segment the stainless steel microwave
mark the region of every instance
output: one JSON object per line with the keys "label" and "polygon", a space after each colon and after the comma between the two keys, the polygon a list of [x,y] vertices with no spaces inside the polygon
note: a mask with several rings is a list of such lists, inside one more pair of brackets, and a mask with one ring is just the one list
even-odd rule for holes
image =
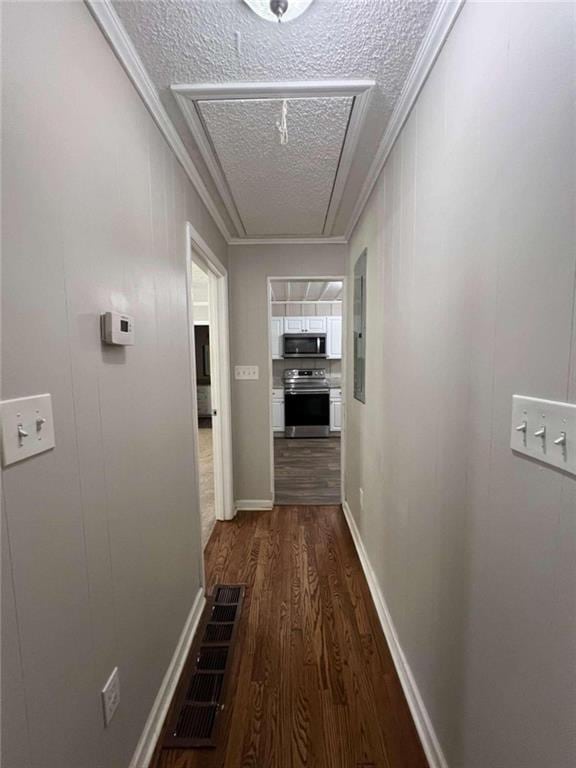
{"label": "stainless steel microwave", "polygon": [[283,358],[326,358],[326,334],[304,333],[296,333],[292,334],[284,334],[283,339]]}

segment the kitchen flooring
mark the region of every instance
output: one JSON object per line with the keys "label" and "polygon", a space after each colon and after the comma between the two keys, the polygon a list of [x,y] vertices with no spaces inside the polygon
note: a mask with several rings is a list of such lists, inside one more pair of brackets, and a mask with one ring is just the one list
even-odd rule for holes
{"label": "kitchen flooring", "polygon": [[277,436],[274,441],[275,504],[280,505],[303,504],[311,505],[318,504],[339,504],[341,500],[341,441],[339,436],[325,438],[289,439]]}

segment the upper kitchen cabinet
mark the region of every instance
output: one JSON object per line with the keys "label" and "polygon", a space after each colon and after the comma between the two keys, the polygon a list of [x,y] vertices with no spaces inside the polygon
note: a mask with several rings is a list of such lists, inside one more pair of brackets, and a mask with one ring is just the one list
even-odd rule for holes
{"label": "upper kitchen cabinet", "polygon": [[306,324],[306,328],[304,332],[311,333],[327,333],[327,317],[323,316],[310,316],[304,318]]}
{"label": "upper kitchen cabinet", "polygon": [[326,316],[288,316],[284,318],[284,333],[327,333]]}
{"label": "upper kitchen cabinet", "polygon": [[306,317],[300,316],[288,316],[284,318],[284,333],[303,333],[305,332],[304,328],[306,327]]}
{"label": "upper kitchen cabinet", "polygon": [[327,351],[327,357],[331,359],[341,359],[342,355],[342,316],[329,316],[324,318],[323,318],[326,322],[327,343],[326,347]]}
{"label": "upper kitchen cabinet", "polygon": [[282,339],[284,331],[284,325],[285,317],[271,317],[271,341],[272,359],[281,359],[283,355],[282,343]]}

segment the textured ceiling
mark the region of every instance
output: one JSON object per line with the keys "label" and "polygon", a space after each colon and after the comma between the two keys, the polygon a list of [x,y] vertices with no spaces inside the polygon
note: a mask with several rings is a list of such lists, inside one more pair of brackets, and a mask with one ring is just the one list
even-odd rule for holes
{"label": "textured ceiling", "polygon": [[283,281],[272,281],[271,285],[273,301],[287,301],[297,303],[301,301],[342,301],[343,285],[342,281],[323,281],[313,280],[309,281],[303,280],[293,281],[281,280]]}
{"label": "textured ceiling", "polygon": [[353,98],[315,98],[289,100],[287,119],[289,141],[282,146],[276,124],[281,117],[282,100],[202,101],[198,105],[203,121],[228,184],[246,233],[250,236],[275,235],[322,235],[325,220]]}
{"label": "textured ceiling", "polygon": [[[274,24],[261,19],[241,0],[156,0],[142,3],[125,0],[114,5],[186,146],[216,199],[218,195],[196,144],[169,88],[174,83],[207,83],[366,78],[376,79],[377,86],[371,96],[369,110],[335,223],[334,235],[343,232],[433,13],[437,0],[315,0],[304,14],[289,23]],[[224,207],[220,205],[224,217],[234,229]]]}

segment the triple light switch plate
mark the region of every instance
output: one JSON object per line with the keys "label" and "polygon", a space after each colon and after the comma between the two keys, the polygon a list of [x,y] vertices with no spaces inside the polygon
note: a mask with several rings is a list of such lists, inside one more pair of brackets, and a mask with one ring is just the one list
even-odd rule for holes
{"label": "triple light switch plate", "polygon": [[553,401],[518,395],[514,395],[512,411],[511,448],[516,452],[526,455],[576,476],[576,404]]}

